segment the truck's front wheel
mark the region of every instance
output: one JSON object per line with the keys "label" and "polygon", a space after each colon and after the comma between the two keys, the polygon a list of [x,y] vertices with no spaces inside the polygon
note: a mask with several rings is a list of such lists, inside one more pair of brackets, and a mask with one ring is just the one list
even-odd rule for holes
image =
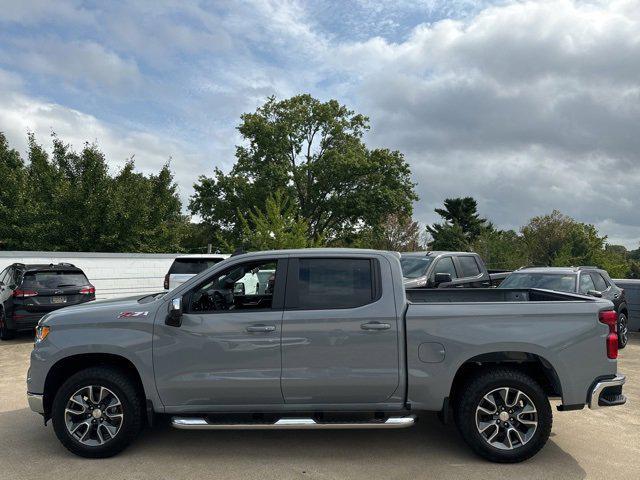
{"label": "truck's front wheel", "polygon": [[461,435],[476,453],[490,461],[510,463],[523,461],[536,454],[545,444],[550,434],[552,423],[552,413],[548,399],[539,384],[532,378],[516,370],[505,368],[498,368],[484,372],[476,377],[460,389],[455,406],[455,420]]}
{"label": "truck's front wheel", "polygon": [[59,389],[55,396],[52,407],[52,420],[55,432],[58,438],[67,449],[80,456],[92,458],[102,458],[112,456],[124,449],[135,437],[142,427],[143,411],[140,396],[130,378],[118,370],[107,367],[95,367],[83,370],[71,376]]}

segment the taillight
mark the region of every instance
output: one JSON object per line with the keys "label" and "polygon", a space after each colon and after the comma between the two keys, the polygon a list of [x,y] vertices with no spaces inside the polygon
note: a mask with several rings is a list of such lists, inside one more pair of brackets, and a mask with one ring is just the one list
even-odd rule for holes
{"label": "taillight", "polygon": [[609,334],[607,335],[606,342],[607,355],[609,359],[616,359],[618,355],[618,336],[616,332],[617,330],[617,313],[612,310],[608,311],[603,311],[599,313],[599,322],[606,324],[609,328]]}
{"label": "taillight", "polygon": [[169,274],[166,274],[164,278],[164,289],[167,290],[169,289]]}
{"label": "taillight", "polygon": [[23,298],[37,296],[39,292],[33,291],[16,289],[18,290],[14,290],[13,295],[15,297],[19,298]]}
{"label": "taillight", "polygon": [[95,288],[93,285],[89,285],[89,286],[82,287],[78,293],[86,295],[95,294]]}

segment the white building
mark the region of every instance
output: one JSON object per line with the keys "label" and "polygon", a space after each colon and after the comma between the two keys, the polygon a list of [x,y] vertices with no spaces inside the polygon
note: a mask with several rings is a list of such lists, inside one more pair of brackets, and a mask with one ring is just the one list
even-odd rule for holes
{"label": "white building", "polygon": [[12,263],[37,264],[45,264],[65,262],[70,263],[82,269],[91,283],[96,287],[96,299],[101,299],[148,294],[163,291],[164,277],[178,254],[102,253],[70,252],[50,252],[0,251],[0,271]]}

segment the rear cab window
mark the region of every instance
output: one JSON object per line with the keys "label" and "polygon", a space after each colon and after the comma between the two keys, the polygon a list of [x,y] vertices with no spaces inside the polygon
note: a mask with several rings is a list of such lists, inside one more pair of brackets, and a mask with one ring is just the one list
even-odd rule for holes
{"label": "rear cab window", "polygon": [[321,309],[344,309],[360,307],[375,301],[381,296],[379,265],[377,259],[363,258],[300,258],[291,260],[289,266],[289,278],[294,280],[293,288],[287,288],[286,308],[314,310]]}
{"label": "rear cab window", "polygon": [[176,258],[174,261],[169,270],[169,275],[174,274],[190,274],[195,275],[204,271],[222,261],[222,258]]}

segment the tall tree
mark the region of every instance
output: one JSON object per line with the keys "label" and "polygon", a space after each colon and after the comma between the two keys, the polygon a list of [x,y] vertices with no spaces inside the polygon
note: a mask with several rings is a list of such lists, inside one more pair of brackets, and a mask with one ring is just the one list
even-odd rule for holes
{"label": "tall tree", "polygon": [[409,216],[404,216],[393,214],[387,216],[381,224],[365,230],[355,239],[351,246],[384,250],[403,252],[416,251],[425,249],[420,236],[420,225]]}
{"label": "tall tree", "polygon": [[242,228],[239,216],[247,216],[253,207],[265,205],[269,195],[280,189],[295,208],[295,214],[307,222],[307,235],[313,239],[325,238],[329,241],[343,237],[365,226],[378,225],[391,213],[411,215],[413,201],[417,199],[410,176],[410,170],[401,152],[384,149],[368,150],[362,140],[363,133],[369,126],[367,117],[356,113],[334,100],[322,102],[306,94],[279,101],[272,97],[255,112],[242,115],[238,129],[245,144],[236,148],[236,163],[228,174],[216,169],[212,178],[202,176],[195,185],[195,193],[190,202],[191,213],[200,215],[205,221],[231,239],[240,237]]}
{"label": "tall tree", "polygon": [[18,249],[29,233],[29,225],[27,219],[33,206],[32,202],[28,202],[28,179],[25,165],[17,150],[10,148],[4,134],[0,131],[0,179],[2,179],[2,188],[0,188],[0,249]]}
{"label": "tall tree", "polygon": [[444,202],[444,208],[436,208],[435,212],[443,218],[444,223],[436,223],[426,228],[432,239],[430,246],[435,250],[469,250],[471,246],[482,233],[488,230],[493,230],[492,224],[478,214],[476,200],[471,197],[467,197],[459,198],[447,198]]}
{"label": "tall tree", "polygon": [[281,190],[272,195],[268,195],[264,208],[255,207],[254,211],[250,211],[246,218],[240,215],[242,230],[242,247],[252,250],[265,250],[312,247],[315,243],[308,235],[308,225],[306,221],[297,215],[297,209]]}
{"label": "tall tree", "polygon": [[3,179],[3,188],[0,192],[0,248],[24,250],[152,252],[181,251],[181,241],[188,226],[188,218],[181,213],[181,204],[170,169],[167,164],[155,175],[146,176],[136,171],[132,159],[115,175],[110,174],[107,160],[96,145],[87,143],[78,153],[54,135],[52,156],[39,144],[33,135],[29,135],[28,162],[24,162],[16,151],[9,148],[4,136],[0,134],[0,174]]}

